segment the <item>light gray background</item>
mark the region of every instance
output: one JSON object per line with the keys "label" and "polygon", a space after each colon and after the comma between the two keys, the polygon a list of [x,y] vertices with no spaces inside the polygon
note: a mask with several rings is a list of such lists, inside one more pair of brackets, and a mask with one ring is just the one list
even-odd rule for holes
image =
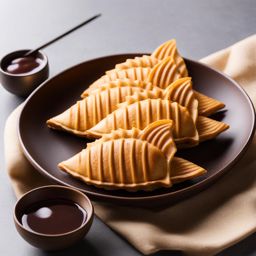
{"label": "light gray background", "polygon": [[[0,0],[0,57],[11,51],[18,49],[36,47],[69,28],[79,23],[90,16],[100,12],[104,15],[99,19],[49,47],[45,51],[50,61],[51,76],[81,61],[104,55],[128,52],[149,52],[166,40],[176,37],[180,53],[189,58],[198,59],[232,44],[256,32],[256,1],[252,0],[163,0],[90,0],[35,0]],[[1,139],[0,204],[0,255],[17,256],[24,256],[71,255],[75,256],[84,255],[141,255],[139,253],[96,218],[90,232],[84,241],[78,246],[62,252],[52,253],[46,253],[32,247],[23,241],[16,232],[12,219],[12,210],[16,200],[4,167],[3,133],[5,121],[10,112],[24,100],[6,92],[1,86],[0,91],[0,121]],[[232,255],[256,256],[256,233],[238,244],[220,254],[221,256]],[[163,252],[155,255],[180,255],[176,253]]]}

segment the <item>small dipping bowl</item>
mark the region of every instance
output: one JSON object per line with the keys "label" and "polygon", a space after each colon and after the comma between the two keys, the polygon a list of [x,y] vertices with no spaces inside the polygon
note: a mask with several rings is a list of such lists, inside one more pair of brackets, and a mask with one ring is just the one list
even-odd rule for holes
{"label": "small dipping bowl", "polygon": [[[86,195],[79,191],[68,187],[56,185],[50,185],[48,186],[40,187],[32,190],[23,195],[17,202],[14,209],[14,220],[16,228],[20,235],[29,243],[34,246],[47,251],[51,251],[64,249],[73,245],[82,239],[87,233],[92,225],[94,212],[93,207],[89,199]],[[62,202],[68,202],[82,210],[86,213],[84,218],[80,226],[72,230],[61,233],[56,233],[52,234],[51,232],[47,233],[36,232],[28,226],[24,225],[24,215],[26,217],[29,212],[38,205],[44,205],[50,202]],[[49,221],[51,221],[49,212],[51,212],[46,206],[37,211],[36,212],[37,216],[44,217],[49,217]],[[57,221],[59,226],[58,229],[63,228],[62,224],[68,226],[70,222],[61,221]],[[61,208],[58,208],[59,214],[61,213],[64,215],[68,213],[64,211],[60,213]],[[32,224],[36,217],[33,215],[30,219]],[[71,222],[76,221],[77,220],[73,218]],[[50,226],[56,226],[52,222]],[[46,216],[42,216],[45,214],[46,212]],[[44,224],[43,228],[45,228]]]}
{"label": "small dipping bowl", "polygon": [[0,62],[0,82],[5,89],[14,94],[20,96],[25,97],[29,95],[33,90],[48,78],[49,74],[49,68],[47,56],[43,52],[39,51],[32,56],[40,62],[40,66],[39,64],[38,67],[34,68],[30,71],[22,73],[17,73],[15,74],[7,71],[7,67],[11,64],[13,60],[24,57],[22,56],[30,50],[20,50],[10,53],[2,58]]}

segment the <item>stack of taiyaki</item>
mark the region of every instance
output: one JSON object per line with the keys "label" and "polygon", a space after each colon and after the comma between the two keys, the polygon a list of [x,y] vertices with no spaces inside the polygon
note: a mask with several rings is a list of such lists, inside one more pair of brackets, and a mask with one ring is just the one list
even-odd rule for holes
{"label": "stack of taiyaki", "polygon": [[79,136],[97,139],[94,143],[87,144],[87,148],[70,159],[59,164],[60,169],[85,182],[106,189],[124,189],[129,191],[150,190],[161,187],[170,187],[173,183],[191,179],[205,173],[204,169],[188,161],[174,156],[176,148],[192,147],[198,145],[201,141],[212,139],[230,127],[226,124],[206,117],[225,107],[222,102],[195,91],[192,87],[192,82],[183,59],[178,53],[175,40],[170,40],[157,48],[152,54],[127,60],[123,63],[117,64],[114,69],[108,71],[85,90],[81,96],[83,98],[64,112],[48,120],[47,123],[50,128],[67,131]]}

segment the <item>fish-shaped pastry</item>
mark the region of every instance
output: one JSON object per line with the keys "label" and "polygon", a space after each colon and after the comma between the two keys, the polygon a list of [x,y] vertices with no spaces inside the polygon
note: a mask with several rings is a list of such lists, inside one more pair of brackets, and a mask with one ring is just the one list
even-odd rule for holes
{"label": "fish-shaped pastry", "polygon": [[142,130],[152,122],[164,119],[173,120],[173,135],[174,139],[177,144],[182,144],[197,145],[199,141],[199,136],[197,131],[196,126],[191,116],[186,108],[182,106],[175,102],[172,102],[168,100],[156,99],[148,99],[140,101],[134,103],[122,106],[110,114],[105,118],[101,120],[98,124],[87,131],[87,137],[98,138],[104,134],[120,128],[129,130],[134,127]]}
{"label": "fish-shaped pastry", "polygon": [[145,81],[149,74],[151,70],[151,68],[147,68],[138,67],[134,68],[131,68],[122,70],[118,70],[114,69],[106,72],[106,74],[104,75],[89,86],[82,94],[84,96],[89,95],[91,91],[92,91],[99,88],[103,85],[110,82],[114,81],[118,79],[129,79],[134,81],[138,80],[139,81]]}
{"label": "fish-shaped pastry", "polygon": [[68,109],[62,113],[52,118],[47,121],[48,126],[55,129],[64,130],[80,135],[86,134],[86,131],[94,126],[109,114],[121,106],[120,104],[125,102],[128,104],[148,98],[155,99],[159,98],[177,102],[181,105],[187,108],[194,122],[196,122],[198,114],[198,102],[193,92],[190,78],[183,78],[176,81],[164,90],[153,86],[151,90],[143,89],[142,82],[131,82],[119,80],[116,87],[109,87],[103,90],[98,90],[82,100],[78,101]]}
{"label": "fish-shaped pastry", "polygon": [[185,77],[179,72],[179,68],[171,57],[167,57],[160,62],[152,68],[150,72],[145,81],[147,82],[151,82],[153,85],[161,88],[164,89],[170,85],[173,82],[180,78]]}
{"label": "fish-shaped pastry", "polygon": [[117,87],[109,88],[103,91],[98,92],[90,95],[82,100],[78,101],[72,106],[62,113],[58,115],[47,120],[47,125],[51,128],[60,130],[64,130],[81,136],[85,136],[87,130],[94,126],[108,115],[118,108],[118,104],[125,101],[127,96],[132,95],[136,92],[138,93],[146,91],[138,87],[127,86],[123,87]]}
{"label": "fish-shaped pastry", "polygon": [[[103,84],[100,88],[90,91],[90,95],[110,88],[131,86],[132,87],[139,87],[143,89],[143,94],[137,92],[132,96],[127,98],[128,101],[135,101],[150,98],[156,98],[169,99],[177,102],[181,105],[187,107],[190,112],[194,113],[195,106],[198,105],[198,113],[199,115],[208,116],[216,112],[225,107],[224,103],[213,98],[207,96],[194,90],[192,92],[192,82],[190,77],[185,77],[176,80],[166,88],[162,89],[156,86],[149,82],[138,81],[134,81],[129,79],[119,79]],[[86,93],[81,95],[82,99],[88,96]],[[198,104],[195,102],[195,98],[198,102]]]}
{"label": "fish-shaped pastry", "polygon": [[[48,120],[47,124],[50,128],[68,131],[77,135],[80,136],[96,138],[100,137],[105,133],[109,133],[113,130],[120,128],[127,129],[131,129],[135,127],[139,129],[143,129],[149,124],[155,121],[163,119],[174,120],[174,137],[177,143],[189,143],[189,145],[194,145],[198,144],[199,139],[195,123],[187,108],[183,107],[177,103],[169,100],[153,99],[149,99],[133,103],[127,106],[120,106],[114,102],[119,103],[118,102],[123,96],[123,101],[128,93],[124,92],[122,96],[122,92],[131,87],[118,87],[102,91],[100,94],[93,94],[86,98],[78,102],[70,108],[61,114]],[[112,100],[109,99],[111,95]]]}
{"label": "fish-shaped pastry", "polygon": [[62,162],[58,165],[60,169],[83,181],[88,184],[94,185],[101,188],[108,189],[124,189],[129,191],[146,190],[152,190],[161,187],[170,187],[174,183],[194,178],[204,174],[206,170],[184,159],[174,157],[176,150],[172,135],[172,126],[173,122],[169,120],[160,120],[149,125],[142,131],[135,128],[131,130],[124,130],[120,129],[104,136],[100,139],[90,144],[87,144],[87,148],[71,158]]}
{"label": "fish-shaped pastry", "polygon": [[163,119],[173,120],[173,137],[178,147],[188,147],[197,145],[201,141],[213,138],[230,127],[227,124],[213,120],[207,117],[199,116],[195,124],[187,109],[178,104],[178,103],[160,99],[147,99],[123,106],[114,111],[105,118],[101,120],[98,124],[87,131],[87,137],[98,138],[104,134],[120,128],[123,129],[131,129],[135,127],[142,130],[143,129],[152,122]]}
{"label": "fish-shaped pastry", "polygon": [[179,78],[183,77],[179,71],[178,66],[174,62],[174,61],[171,57],[167,57],[152,68],[137,67],[133,68],[123,69],[121,70],[115,69],[105,72],[107,73],[97,80],[92,84],[84,91],[82,95],[89,95],[91,91],[101,87],[104,84],[108,82],[114,81],[117,79],[127,79],[143,81],[164,89],[173,82]]}
{"label": "fish-shaped pastry", "polygon": [[[126,97],[126,101],[124,103],[120,104],[119,105],[119,106],[127,104],[131,104],[134,102],[143,100],[148,99],[157,99],[159,98],[169,100],[173,102],[176,102],[182,106],[186,107],[187,108],[195,123],[197,119],[198,115],[198,106],[200,103],[197,99],[195,93],[192,88],[192,82],[190,77],[184,77],[186,78],[182,78],[178,79],[167,87],[166,89],[161,89],[157,87],[153,87],[153,90],[146,90],[142,92],[136,92],[132,95]],[[209,105],[206,106],[209,107]]]}
{"label": "fish-shaped pastry", "polygon": [[166,58],[167,57],[171,57],[178,68],[182,76],[188,76],[188,73],[185,62],[178,52],[176,45],[176,41],[177,40],[173,39],[162,44],[154,50],[152,54],[150,55],[144,55],[140,57],[136,57],[132,59],[128,59],[124,62],[122,63],[116,64],[115,69],[119,70],[122,69],[126,69],[136,67],[147,67],[152,68],[162,60]]}
{"label": "fish-shaped pastry", "polygon": [[[89,136],[92,134],[88,130],[96,125],[109,114],[116,110],[118,108],[146,99],[157,99],[159,98],[168,100],[172,103],[174,101],[187,108],[190,115],[195,124],[197,123],[198,111],[198,102],[196,98],[197,93],[193,93],[190,78],[183,78],[176,81],[164,90],[153,86],[153,90],[145,90],[143,82],[129,82],[120,81],[117,83],[108,85],[120,85],[115,87],[107,87],[103,90],[98,90],[78,102],[62,113],[48,120],[47,123],[50,128],[67,131],[75,134],[79,136]],[[219,107],[222,104],[213,99],[209,98],[213,103],[211,106],[215,106],[219,103]],[[199,99],[199,110],[202,110],[201,103]],[[206,108],[210,107],[210,104],[205,104]],[[220,123],[218,123],[217,128],[220,128]],[[221,131],[221,129],[217,129],[217,133]],[[211,119],[206,119],[212,123]],[[166,118],[170,118],[170,116],[166,116]],[[213,108],[214,111],[217,108]]]}

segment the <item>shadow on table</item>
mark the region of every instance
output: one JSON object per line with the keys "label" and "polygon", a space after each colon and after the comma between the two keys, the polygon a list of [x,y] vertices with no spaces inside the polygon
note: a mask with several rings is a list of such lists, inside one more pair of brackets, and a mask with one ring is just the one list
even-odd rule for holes
{"label": "shadow on table", "polygon": [[256,233],[253,234],[244,240],[233,246],[216,255],[217,256],[223,256],[230,255],[235,256],[248,255],[252,256],[256,255],[255,250],[256,242],[255,244],[256,238]]}
{"label": "shadow on table", "polygon": [[[49,252],[38,250],[36,254],[34,255],[41,256],[81,256],[89,255],[96,256],[100,256],[109,255],[104,253],[104,252],[99,250],[99,247],[101,247],[100,242],[97,249],[96,247],[89,242],[91,241],[84,240],[83,241],[79,243],[72,247],[62,251],[50,252]],[[231,247],[216,255],[217,256],[223,256],[230,255],[234,256],[249,255],[255,255],[254,253],[255,249],[256,233],[255,233],[248,238],[241,242]],[[151,255],[152,256],[183,256],[185,255],[181,252],[162,251]],[[137,253],[128,254],[132,256],[140,255],[141,254]]]}
{"label": "shadow on table", "polygon": [[38,256],[68,256],[72,255],[73,256],[80,256],[91,255],[96,256],[103,255],[105,254],[99,254],[99,251],[95,249],[95,248],[89,241],[85,240],[82,241],[67,249],[59,251],[53,251],[51,252],[38,250]]}
{"label": "shadow on table", "polygon": [[[29,255],[38,256],[83,256],[87,255],[98,256],[112,255],[129,256],[138,256],[142,255],[124,239],[113,232],[106,226],[96,217],[94,221],[92,229],[86,237],[86,238],[72,247],[69,248],[62,251],[50,252],[43,251],[34,248]],[[227,255],[238,256],[245,255],[256,256],[255,249],[256,233],[235,245],[216,255],[217,256],[229,256]],[[162,251],[157,253],[152,254],[151,256],[183,256],[185,255],[181,252]]]}

